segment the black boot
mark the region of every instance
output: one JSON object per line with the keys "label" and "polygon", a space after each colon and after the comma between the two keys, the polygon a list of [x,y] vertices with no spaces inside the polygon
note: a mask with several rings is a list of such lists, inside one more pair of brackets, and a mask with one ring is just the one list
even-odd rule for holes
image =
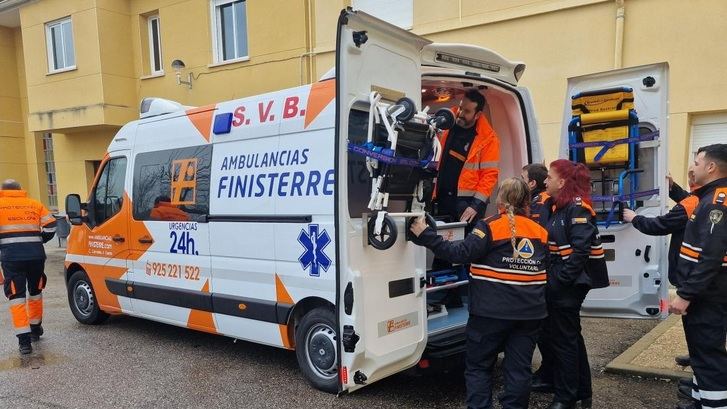
{"label": "black boot", "polygon": [[679,409],[698,409],[698,406],[692,401],[688,402],[681,402],[677,404],[676,408]]}
{"label": "black boot", "polygon": [[592,398],[589,397],[589,398],[580,399],[580,405],[581,409],[591,409],[592,407]]}
{"label": "black boot", "polygon": [[19,345],[19,351],[21,355],[26,355],[32,353],[32,346],[31,344],[30,333],[26,333],[18,335],[17,334]]}
{"label": "black boot", "polygon": [[691,385],[687,385],[679,384],[677,394],[678,398],[687,400],[691,401],[695,399],[692,396],[692,387]]}
{"label": "black boot", "polygon": [[37,342],[43,334],[44,332],[43,328],[41,324],[37,324],[35,325],[31,324],[31,331],[30,338],[32,342]]}
{"label": "black boot", "polygon": [[681,356],[676,356],[674,359],[677,364],[677,365],[685,367],[691,365],[690,355],[679,355]]}
{"label": "black boot", "polygon": [[678,381],[678,386],[685,385],[683,386],[688,386],[689,388],[693,388],[697,385],[694,385],[691,378],[680,378]]}
{"label": "black boot", "polygon": [[554,402],[556,401],[552,402],[548,408],[549,409],[575,409],[576,407],[574,403]]}

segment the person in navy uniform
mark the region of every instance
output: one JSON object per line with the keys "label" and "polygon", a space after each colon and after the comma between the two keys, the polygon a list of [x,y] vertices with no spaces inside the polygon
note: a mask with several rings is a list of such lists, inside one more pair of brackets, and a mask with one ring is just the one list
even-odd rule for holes
{"label": "person in navy uniform", "polygon": [[512,177],[502,182],[497,199],[499,214],[479,221],[464,240],[456,242],[445,241],[420,218],[411,227],[415,243],[429,248],[440,258],[456,263],[470,263],[469,306],[469,318],[466,330],[466,402],[468,408],[492,408],[492,373],[499,352],[504,350],[505,356],[503,364],[505,389],[499,400],[504,409],[528,408],[531,374],[531,363],[536,341],[542,321],[547,315],[545,296],[547,249],[547,231],[528,217],[530,196],[528,187],[522,179]]}
{"label": "person in navy uniform", "polygon": [[595,220],[596,215],[590,204],[590,173],[585,165],[562,159],[551,162],[546,180],[546,190],[553,200],[552,214],[547,223],[550,258],[546,295],[548,311],[548,316],[542,336],[543,342],[551,346],[553,357],[543,357],[546,362],[552,363],[554,397],[549,409],[573,409],[579,400],[582,408],[590,408],[592,395],[591,376],[585,344],[581,333],[580,310],[583,302],[590,289],[607,287],[609,283],[604,254]]}
{"label": "person in navy uniform", "polygon": [[530,210],[530,217],[543,226],[545,226],[550,215],[552,205],[550,202],[550,197],[545,190],[545,180],[547,177],[548,171],[546,166],[540,163],[533,163],[523,167],[522,172],[522,178],[527,184],[530,190],[531,199]]}
{"label": "person in navy uniform", "polygon": [[725,344],[727,337],[727,214],[727,144],[713,144],[699,149],[692,168],[696,185],[702,185],[692,193],[700,199],[696,209],[687,222],[676,271],[676,295],[670,305],[670,313],[681,315],[692,368],[694,373],[692,395],[693,401],[677,405],[679,409],[706,408],[727,408],[727,351]]}

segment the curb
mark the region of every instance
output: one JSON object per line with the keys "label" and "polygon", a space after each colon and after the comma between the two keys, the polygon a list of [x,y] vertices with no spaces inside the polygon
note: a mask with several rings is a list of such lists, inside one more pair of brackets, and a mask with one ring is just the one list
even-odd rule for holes
{"label": "curb", "polygon": [[691,379],[692,372],[687,370],[680,371],[668,369],[654,368],[631,364],[632,361],[653,343],[657,339],[676,324],[680,320],[680,316],[676,315],[671,315],[612,361],[605,368],[605,372],[653,378],[679,379],[684,378]]}

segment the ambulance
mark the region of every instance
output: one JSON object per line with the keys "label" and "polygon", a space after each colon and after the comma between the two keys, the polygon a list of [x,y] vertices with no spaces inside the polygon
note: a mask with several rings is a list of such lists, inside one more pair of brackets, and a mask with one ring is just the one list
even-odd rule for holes
{"label": "ambulance", "polygon": [[[346,9],[339,15],[335,70],[310,85],[199,107],[189,107],[158,98],[143,99],[139,119],[122,126],[111,142],[85,204],[76,193],[66,197],[66,211],[73,226],[68,242],[65,272],[70,307],[78,322],[99,325],[110,315],[124,314],[295,351],[302,374],[315,388],[332,393],[351,392],[415,365],[424,359],[444,358],[464,351],[464,330],[467,320],[467,275],[455,267],[445,275],[431,272],[426,250],[409,242],[406,227],[413,217],[425,214],[432,196],[425,186],[436,176],[436,163],[442,152],[435,136],[454,120],[447,109],[457,104],[466,90],[474,87],[487,97],[487,115],[501,141],[500,178],[519,175],[523,164],[544,161],[529,91],[517,85],[526,65],[508,60],[491,50],[465,44],[438,44],[355,10]],[[591,293],[583,314],[654,319],[665,315],[665,243],[661,238],[645,239],[628,225],[615,223],[603,234],[614,236],[604,241],[613,281],[611,287]],[[667,77],[662,64],[570,81],[568,93],[579,93],[610,81],[639,90],[641,78],[654,77],[657,84],[635,102],[638,110],[650,109],[643,126],[663,133],[644,150],[652,162],[648,183],[656,187],[664,178]],[[660,214],[666,205],[664,191],[640,202],[640,214]],[[463,238],[463,224],[427,219],[448,239]],[[444,293],[457,295],[459,303],[444,302]]]}

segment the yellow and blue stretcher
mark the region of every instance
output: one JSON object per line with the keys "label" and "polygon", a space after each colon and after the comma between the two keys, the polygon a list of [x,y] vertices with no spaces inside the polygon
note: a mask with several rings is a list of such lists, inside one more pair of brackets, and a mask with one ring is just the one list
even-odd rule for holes
{"label": "yellow and blue stretcher", "polygon": [[[629,207],[635,208],[637,198],[651,196],[659,191],[655,189],[638,192],[639,175],[643,170],[638,169],[637,151],[639,142],[658,139],[659,131],[639,136],[639,119],[634,107],[633,89],[628,86],[583,92],[572,96],[572,118],[568,126],[570,160],[583,163],[592,170],[621,169],[618,179],[618,189],[616,194],[606,195],[605,176],[601,178],[603,190],[601,195],[592,195],[593,202],[612,203],[605,221],[597,222],[608,227],[615,218],[621,215],[615,211],[620,203],[628,203]],[[629,178],[628,191],[625,190],[625,178]]]}

